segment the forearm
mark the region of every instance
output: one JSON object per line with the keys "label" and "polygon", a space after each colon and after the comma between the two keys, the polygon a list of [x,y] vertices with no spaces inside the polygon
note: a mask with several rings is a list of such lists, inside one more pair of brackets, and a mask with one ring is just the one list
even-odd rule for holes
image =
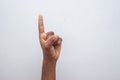
{"label": "forearm", "polygon": [[56,62],[52,62],[47,60],[43,60],[42,73],[42,80],[56,80]]}

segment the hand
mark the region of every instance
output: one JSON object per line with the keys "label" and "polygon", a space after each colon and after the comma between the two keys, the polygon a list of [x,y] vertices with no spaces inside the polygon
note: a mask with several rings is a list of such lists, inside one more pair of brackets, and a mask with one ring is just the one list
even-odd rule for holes
{"label": "hand", "polygon": [[44,29],[43,18],[40,14],[38,21],[39,36],[40,43],[42,48],[43,54],[43,59],[51,62],[51,61],[55,62],[54,61],[56,62],[60,54],[61,48],[62,38],[61,38],[57,35],[55,35],[53,31],[52,31],[45,33]]}

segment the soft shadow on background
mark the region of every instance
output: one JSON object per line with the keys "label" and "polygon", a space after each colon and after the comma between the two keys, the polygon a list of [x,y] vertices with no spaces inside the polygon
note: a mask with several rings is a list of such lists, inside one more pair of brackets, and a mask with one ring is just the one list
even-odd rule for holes
{"label": "soft shadow on background", "polygon": [[39,44],[38,34],[37,19],[39,14],[43,14],[46,31],[55,31],[55,33],[60,35],[63,39],[62,51],[59,59],[57,65],[57,80],[120,80],[120,0],[58,0],[4,0],[0,0],[0,80],[40,80],[41,75],[42,57],[42,53],[41,48]]}

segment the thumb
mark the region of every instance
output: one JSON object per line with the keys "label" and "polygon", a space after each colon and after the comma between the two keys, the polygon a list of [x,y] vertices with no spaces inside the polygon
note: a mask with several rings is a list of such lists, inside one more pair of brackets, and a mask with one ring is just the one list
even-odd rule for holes
{"label": "thumb", "polygon": [[56,35],[54,35],[50,37],[46,40],[45,46],[46,48],[50,48],[54,43],[55,42],[57,41],[59,37]]}

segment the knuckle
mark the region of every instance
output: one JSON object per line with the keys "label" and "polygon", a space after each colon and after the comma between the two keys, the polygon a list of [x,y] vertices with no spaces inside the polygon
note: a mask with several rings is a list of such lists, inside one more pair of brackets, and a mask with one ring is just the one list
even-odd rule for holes
{"label": "knuckle", "polygon": [[54,32],[52,31],[50,31],[50,34],[54,34]]}

